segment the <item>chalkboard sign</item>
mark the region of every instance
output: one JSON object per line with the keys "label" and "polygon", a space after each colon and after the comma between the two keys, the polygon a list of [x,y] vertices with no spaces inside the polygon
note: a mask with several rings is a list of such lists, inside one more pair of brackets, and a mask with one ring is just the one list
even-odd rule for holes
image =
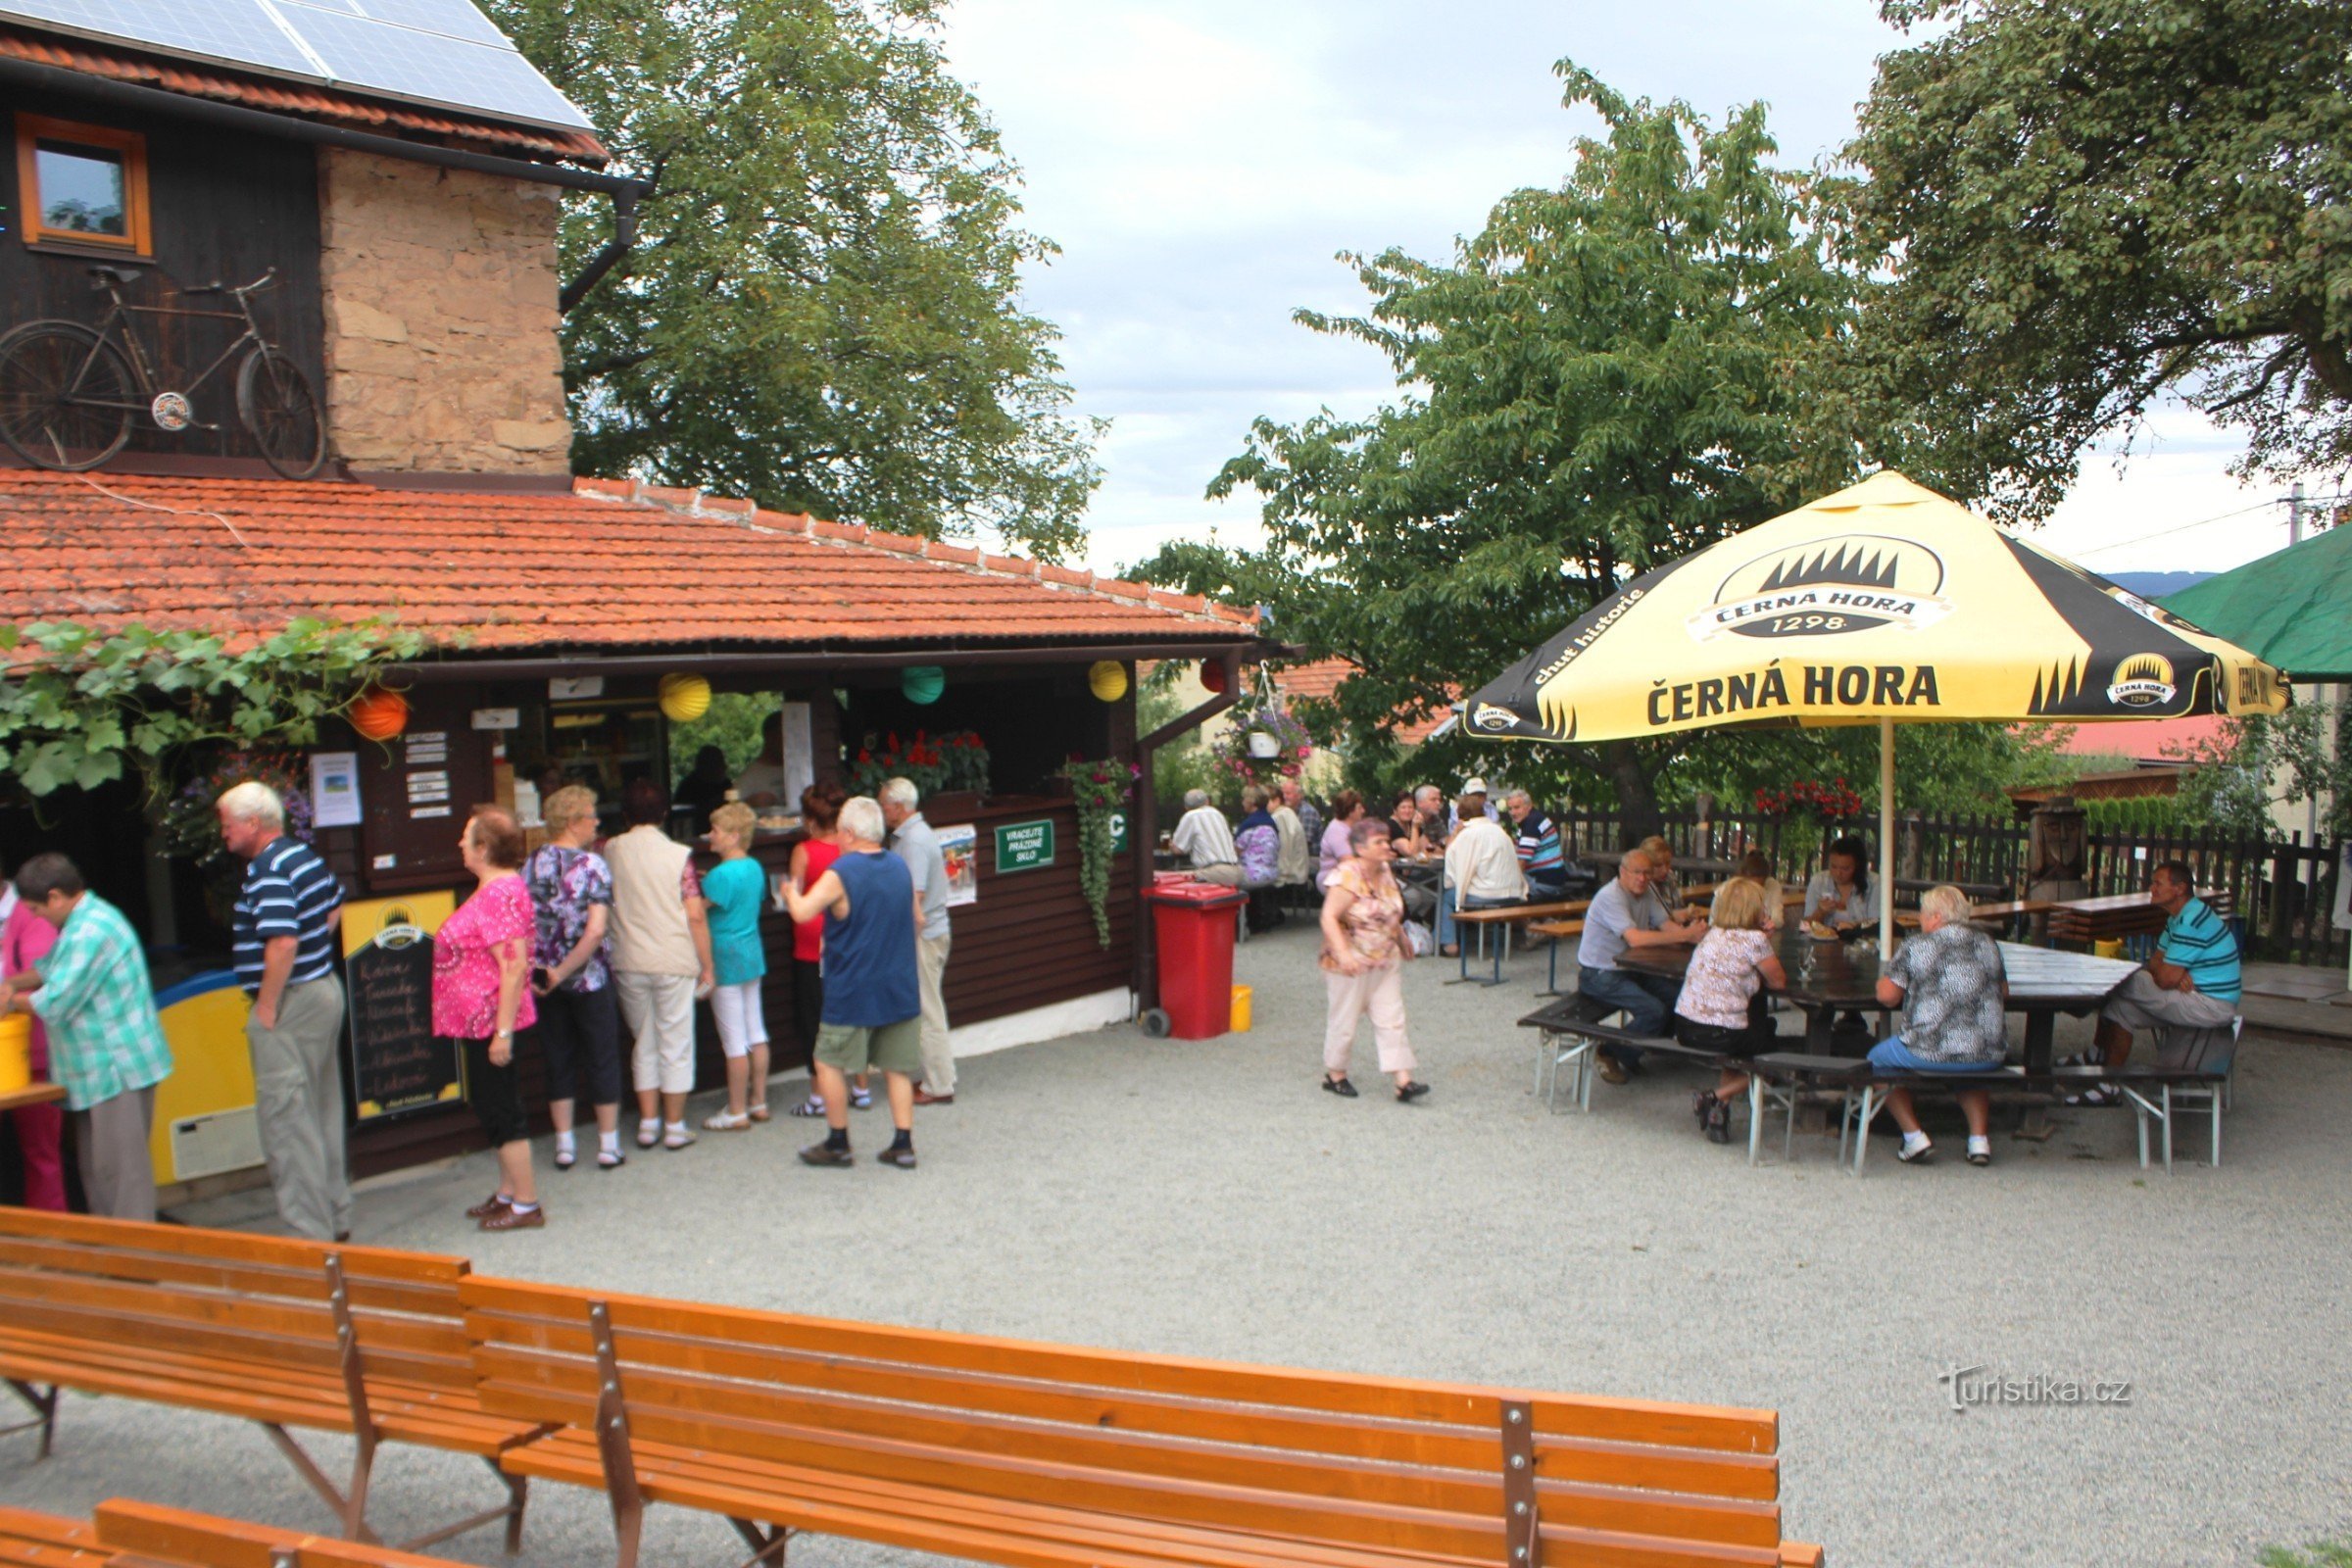
{"label": "chalkboard sign", "polygon": [[347,988],[351,1012],[352,1068],[358,1119],[365,1121],[433,1106],[462,1097],[461,1067],[456,1043],[436,1037],[431,1029],[432,937],[417,926],[398,922],[382,929],[347,956]]}

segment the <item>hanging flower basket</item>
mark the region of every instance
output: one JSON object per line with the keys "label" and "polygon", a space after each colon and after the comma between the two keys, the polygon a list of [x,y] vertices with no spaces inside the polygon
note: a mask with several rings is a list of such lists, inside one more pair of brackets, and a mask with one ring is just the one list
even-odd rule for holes
{"label": "hanging flower basket", "polygon": [[1250,756],[1254,759],[1270,760],[1281,755],[1283,750],[1281,740],[1275,735],[1263,730],[1251,730],[1247,737],[1247,744]]}

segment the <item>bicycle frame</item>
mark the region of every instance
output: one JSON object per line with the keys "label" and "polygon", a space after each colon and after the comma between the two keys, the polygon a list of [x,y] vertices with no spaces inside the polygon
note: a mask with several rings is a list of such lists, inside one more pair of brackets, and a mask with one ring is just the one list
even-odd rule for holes
{"label": "bicycle frame", "polygon": [[[239,306],[235,312],[177,309],[172,307],[132,305],[123,300],[120,285],[110,279],[104,283],[112,304],[96,328],[98,341],[74,377],[76,389],[108,340],[114,341],[129,362],[145,402],[125,405],[105,400],[74,398],[77,402],[93,408],[126,408],[137,414],[151,414],[154,399],[166,389],[191,395],[249,345],[260,345],[267,354],[276,352],[261,335],[245,295],[269,281],[268,275],[246,288],[226,290]],[[127,329],[129,318],[140,315],[242,322],[244,331],[183,387],[162,387],[139,335]],[[191,418],[188,427],[210,431],[220,428],[220,424]]]}

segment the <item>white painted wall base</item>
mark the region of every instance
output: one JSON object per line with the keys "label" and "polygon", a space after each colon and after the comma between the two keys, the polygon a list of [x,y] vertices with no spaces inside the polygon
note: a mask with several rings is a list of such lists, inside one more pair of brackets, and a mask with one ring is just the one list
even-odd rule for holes
{"label": "white painted wall base", "polygon": [[951,1027],[951,1041],[954,1054],[958,1058],[974,1056],[1009,1048],[1052,1040],[1127,1021],[1134,1013],[1134,994],[1124,986],[970,1025]]}

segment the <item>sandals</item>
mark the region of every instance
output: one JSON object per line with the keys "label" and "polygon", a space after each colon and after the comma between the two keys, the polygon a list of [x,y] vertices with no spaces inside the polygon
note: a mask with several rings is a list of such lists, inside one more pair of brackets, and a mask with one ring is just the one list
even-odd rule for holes
{"label": "sandals", "polygon": [[858,1110],[869,1109],[873,1103],[873,1098],[870,1089],[854,1085],[850,1092],[850,1102],[853,1109]]}
{"label": "sandals", "polygon": [[2099,1083],[2078,1094],[2070,1094],[2064,1097],[2065,1103],[2071,1106],[2095,1108],[2113,1106],[2121,1103],[2123,1099],[2122,1092],[2112,1084]]}
{"label": "sandals", "polygon": [[608,1150],[600,1148],[597,1157],[597,1163],[600,1170],[610,1170],[624,1164],[626,1160],[626,1154],[616,1148]]}
{"label": "sandals", "polygon": [[1396,1100],[1401,1103],[1411,1103],[1430,1093],[1430,1085],[1415,1081],[1397,1087],[1395,1092]]}
{"label": "sandals", "polygon": [[1326,1076],[1322,1081],[1322,1087],[1325,1091],[1343,1098],[1358,1098],[1358,1092],[1349,1080],[1344,1076],[1336,1079]]}
{"label": "sandals", "polygon": [[641,1149],[651,1150],[660,1142],[662,1135],[662,1124],[659,1118],[649,1120],[640,1118],[636,1134],[637,1146]]}
{"label": "sandals", "polygon": [[764,1123],[771,1119],[771,1111],[765,1101],[749,1105],[747,1113],[750,1122]]}
{"label": "sandals", "polygon": [[740,1114],[722,1109],[705,1118],[701,1125],[706,1130],[724,1132],[747,1130],[752,1124],[752,1118],[747,1114]]}
{"label": "sandals", "polygon": [[575,1149],[559,1145],[555,1151],[552,1163],[560,1171],[567,1171],[573,1167],[577,1157]]}
{"label": "sandals", "polygon": [[822,1119],[826,1111],[821,1096],[810,1095],[798,1104],[788,1107],[787,1114],[799,1118]]}

